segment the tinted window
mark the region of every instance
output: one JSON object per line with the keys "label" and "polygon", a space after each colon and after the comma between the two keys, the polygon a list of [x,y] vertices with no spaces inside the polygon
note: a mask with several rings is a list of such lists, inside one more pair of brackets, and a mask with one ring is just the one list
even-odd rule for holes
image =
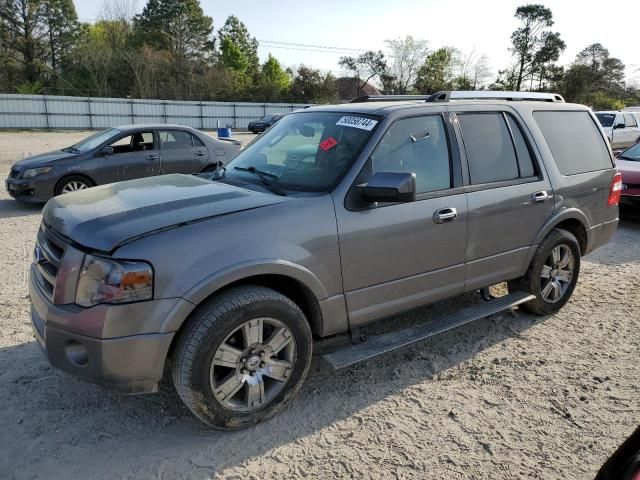
{"label": "tinted window", "polygon": [[604,169],[612,167],[609,151],[605,141],[589,113],[585,111],[538,111],[533,113],[534,118],[543,134],[560,171],[565,175],[570,175]]}
{"label": "tinted window", "polygon": [[189,148],[193,146],[193,142],[192,137],[188,132],[177,130],[169,130],[167,131],[159,131],[159,136],[162,149],[170,149]]}
{"label": "tinted window", "polygon": [[421,193],[451,188],[449,151],[444,123],[441,116],[428,116],[407,118],[397,121],[389,128],[371,156],[373,172],[394,172],[415,173],[417,193]]}
{"label": "tinted window", "polygon": [[615,114],[605,113],[596,113],[596,116],[599,121],[603,127],[610,127],[612,126],[616,116]]}
{"label": "tinted window", "polygon": [[114,142],[110,146],[114,149],[114,154],[135,152],[140,151],[151,150],[154,148],[153,141],[153,132],[138,132],[133,134],[123,137]]}
{"label": "tinted window", "polygon": [[513,138],[519,169],[520,178],[521,177],[525,178],[534,176],[536,172],[535,171],[530,151],[527,144],[520,127],[513,117],[508,114],[506,116]]}
{"label": "tinted window", "polygon": [[625,123],[626,127],[636,127],[637,125],[637,123],[634,116],[630,114],[626,114],[624,115]]}
{"label": "tinted window", "polygon": [[462,114],[458,115],[463,135],[463,139],[469,167],[470,180],[472,184],[479,184],[520,178],[513,142],[502,113],[481,113],[479,114]]}

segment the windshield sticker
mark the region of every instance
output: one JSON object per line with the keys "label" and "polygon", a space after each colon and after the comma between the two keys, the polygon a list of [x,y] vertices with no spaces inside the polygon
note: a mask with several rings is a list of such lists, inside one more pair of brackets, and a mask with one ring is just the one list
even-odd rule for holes
{"label": "windshield sticker", "polygon": [[332,137],[329,137],[318,145],[325,152],[336,146],[338,142]]}
{"label": "windshield sticker", "polygon": [[370,131],[375,127],[378,122],[374,120],[368,118],[352,116],[342,116],[338,121],[335,126],[344,126],[356,128],[368,131]]}

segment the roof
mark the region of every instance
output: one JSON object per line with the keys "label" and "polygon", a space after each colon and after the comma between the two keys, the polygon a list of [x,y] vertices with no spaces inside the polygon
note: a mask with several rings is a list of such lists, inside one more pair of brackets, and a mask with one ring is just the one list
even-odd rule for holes
{"label": "roof", "polygon": [[193,128],[185,125],[172,124],[156,123],[151,123],[149,124],[136,124],[122,125],[114,127],[115,128],[122,131],[126,131],[142,129],[149,129],[172,128],[178,128],[182,129],[193,130]]}

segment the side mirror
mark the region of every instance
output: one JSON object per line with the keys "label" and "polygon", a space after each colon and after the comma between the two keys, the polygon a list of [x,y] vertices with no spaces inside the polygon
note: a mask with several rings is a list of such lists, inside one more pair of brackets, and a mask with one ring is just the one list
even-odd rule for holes
{"label": "side mirror", "polygon": [[101,149],[100,153],[105,156],[112,155],[113,155],[114,151],[113,147],[109,146],[106,146]]}
{"label": "side mirror", "polygon": [[625,124],[623,123],[617,123],[619,124],[615,124],[614,129],[620,129],[625,128]]}
{"label": "side mirror", "polygon": [[357,190],[364,199],[370,202],[412,202],[416,200],[416,178],[415,173],[387,172],[376,172],[367,183],[356,186]]}

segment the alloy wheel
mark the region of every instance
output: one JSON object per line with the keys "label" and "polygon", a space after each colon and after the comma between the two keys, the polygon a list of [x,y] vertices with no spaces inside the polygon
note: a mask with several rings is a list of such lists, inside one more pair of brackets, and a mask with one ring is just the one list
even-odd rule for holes
{"label": "alloy wheel", "polygon": [[210,384],[215,398],[225,407],[234,411],[249,412],[258,410],[273,400],[282,390],[288,382],[294,367],[296,355],[296,346],[292,332],[284,323],[276,319],[264,317],[252,319],[243,323],[229,334],[216,350],[210,368]]}
{"label": "alloy wheel", "polygon": [[87,184],[81,181],[74,180],[65,184],[61,190],[61,193],[68,193],[80,190],[83,190],[88,188]]}
{"label": "alloy wheel", "polygon": [[575,259],[570,246],[561,244],[554,247],[547,258],[541,272],[541,294],[544,301],[551,303],[555,303],[559,301],[563,298],[570,286],[573,279],[575,263]]}

